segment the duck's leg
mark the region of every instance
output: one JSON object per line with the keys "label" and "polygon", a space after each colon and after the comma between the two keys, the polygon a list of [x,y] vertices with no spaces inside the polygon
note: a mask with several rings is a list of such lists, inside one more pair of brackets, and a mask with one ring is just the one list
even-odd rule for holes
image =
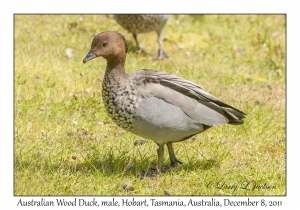
{"label": "duck's leg", "polygon": [[[158,176],[162,175],[162,174],[165,170],[164,165],[163,167],[164,157],[164,145],[158,145],[157,153],[158,155],[158,163],[153,165],[151,168],[151,169],[156,171],[156,175],[155,175],[151,172],[143,170],[141,174],[140,175],[141,178],[149,178],[153,179],[154,178],[158,175]],[[167,168],[166,170],[170,169],[166,167]]]}
{"label": "duck's leg", "polygon": [[[165,166],[163,165],[164,159],[164,145],[158,145],[157,153],[158,155],[158,163],[153,165],[151,168],[153,170],[155,170],[158,176],[162,175],[162,173],[170,169],[170,167],[169,166]],[[151,172],[142,171],[141,175],[140,176],[144,178],[155,178],[156,176]]]}
{"label": "duck's leg", "polygon": [[133,37],[136,43],[136,45],[139,51],[141,49],[138,42],[137,38],[137,34],[133,33]]}
{"label": "duck's leg", "polygon": [[157,145],[160,147],[157,149],[158,159],[157,171],[159,174],[164,172],[163,166],[164,158],[164,145]]}
{"label": "duck's leg", "polygon": [[171,166],[175,166],[178,162],[180,164],[184,163],[180,161],[176,158],[172,145],[173,144],[169,142],[168,144],[167,142],[167,146],[170,158],[171,164]]}
{"label": "duck's leg", "polygon": [[158,54],[153,58],[155,59],[159,59],[168,58],[168,56],[166,52],[164,51],[162,43],[162,36],[163,30],[162,30],[158,32],[157,31],[158,37],[158,41],[159,47]]}

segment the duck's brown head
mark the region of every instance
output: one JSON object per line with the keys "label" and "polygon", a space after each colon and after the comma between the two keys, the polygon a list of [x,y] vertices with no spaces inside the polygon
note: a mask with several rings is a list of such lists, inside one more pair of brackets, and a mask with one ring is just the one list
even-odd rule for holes
{"label": "duck's brown head", "polygon": [[84,59],[83,64],[92,59],[100,56],[106,59],[108,64],[114,64],[112,63],[124,65],[127,51],[127,48],[125,39],[120,33],[113,31],[105,31],[95,36],[92,42],[90,51],[88,53]]}

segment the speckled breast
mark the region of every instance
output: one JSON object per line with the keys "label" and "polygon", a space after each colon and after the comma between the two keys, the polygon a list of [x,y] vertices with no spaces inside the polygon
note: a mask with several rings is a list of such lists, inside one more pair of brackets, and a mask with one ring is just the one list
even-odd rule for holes
{"label": "speckled breast", "polygon": [[137,97],[137,93],[134,89],[133,84],[129,84],[122,86],[117,84],[113,84],[108,81],[104,81],[102,87],[102,96],[105,107],[107,112],[110,117],[116,124],[124,129],[136,133],[133,125],[134,119],[134,112],[139,103],[140,99]]}

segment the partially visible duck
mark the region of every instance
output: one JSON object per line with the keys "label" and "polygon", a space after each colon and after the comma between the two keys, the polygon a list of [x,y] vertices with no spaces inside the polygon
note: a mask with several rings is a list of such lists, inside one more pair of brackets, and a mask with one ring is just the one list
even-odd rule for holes
{"label": "partially visible duck", "polygon": [[139,50],[140,48],[137,38],[137,34],[141,33],[145,33],[149,32],[154,31],[157,33],[158,37],[159,50],[156,56],[155,55],[155,59],[158,59],[167,58],[168,56],[164,50],[163,48],[162,41],[162,37],[163,29],[169,17],[169,15],[160,15],[162,14],[156,15],[145,14],[141,15],[135,14],[136,15],[125,14],[127,15],[117,14],[119,15],[114,15],[114,19],[124,28],[133,34],[134,39]]}
{"label": "partially visible duck", "polygon": [[195,135],[204,131],[213,126],[218,126],[224,124],[229,124],[236,125],[243,124],[243,120],[245,113],[223,102],[219,99],[208,93],[196,84],[176,76],[171,75],[167,73],[153,70],[145,69],[138,70],[126,75],[124,67],[127,50],[125,39],[120,33],[111,31],[105,31],[95,36],[92,42],[90,50],[83,61],[84,63],[96,57],[102,57],[106,59],[107,65],[102,86],[102,95],[104,104],[108,114],[116,124],[124,129],[142,137],[153,140],[158,146],[158,161],[157,168],[159,173],[163,171],[164,145],[167,145],[171,164],[173,166],[182,162],[177,159],[173,150],[172,144],[178,142],[188,139]]}

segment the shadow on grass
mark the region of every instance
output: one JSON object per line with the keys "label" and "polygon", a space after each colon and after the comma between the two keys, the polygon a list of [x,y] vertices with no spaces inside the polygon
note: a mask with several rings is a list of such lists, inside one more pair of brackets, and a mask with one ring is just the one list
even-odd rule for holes
{"label": "shadow on grass", "polygon": [[220,165],[220,161],[215,159],[208,159],[210,160],[205,160],[197,162],[193,164],[193,167],[198,168],[202,170],[208,170],[214,167],[219,167]]}
{"label": "shadow on grass", "polygon": [[[132,160],[134,166],[127,169],[128,163],[127,158],[117,157],[113,157],[112,155],[108,155],[101,158],[95,158],[85,159],[79,163],[73,163],[69,160],[64,160],[56,163],[52,163],[46,159],[36,161],[32,162],[21,160],[16,158],[14,166],[15,170],[29,169],[34,172],[38,171],[46,173],[56,173],[58,172],[76,174],[76,173],[92,175],[90,174],[98,174],[102,176],[134,176],[138,177],[142,171],[148,171],[154,172],[152,166],[157,162],[149,160]],[[209,170],[215,167],[219,167],[221,161],[216,159],[210,159],[206,160],[198,161],[185,162],[181,165],[177,165],[171,169],[175,173],[182,171],[188,172],[190,171]],[[166,160],[165,164],[169,164]],[[171,171],[167,171],[166,174],[167,174]]]}

